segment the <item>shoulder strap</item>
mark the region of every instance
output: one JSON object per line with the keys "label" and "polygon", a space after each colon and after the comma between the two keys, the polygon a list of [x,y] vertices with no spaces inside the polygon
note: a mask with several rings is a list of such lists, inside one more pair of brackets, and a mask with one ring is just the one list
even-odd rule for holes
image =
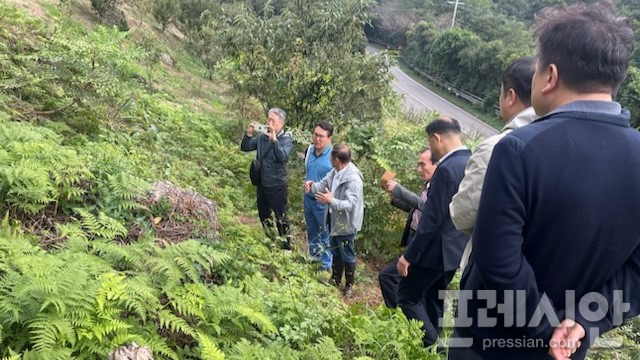
{"label": "shoulder strap", "polygon": [[305,168],[308,165],[309,157],[311,154],[312,149],[314,148],[313,144],[311,145],[310,145],[306,153],[305,160]]}

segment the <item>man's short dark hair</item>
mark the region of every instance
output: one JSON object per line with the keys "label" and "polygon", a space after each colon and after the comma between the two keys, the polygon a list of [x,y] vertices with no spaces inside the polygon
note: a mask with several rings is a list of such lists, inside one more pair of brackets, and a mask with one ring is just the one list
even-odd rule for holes
{"label": "man's short dark hair", "polygon": [[520,101],[527,106],[531,106],[531,90],[532,78],[535,71],[535,63],[536,61],[534,57],[523,57],[512,62],[505,70],[502,77],[502,86],[505,93],[510,89],[513,89]]}
{"label": "man's short dark hair", "polygon": [[426,127],[426,131],[429,135],[438,134],[447,134],[451,133],[460,134],[461,132],[461,127],[458,121],[455,119],[443,116],[436,119],[429,123]]}
{"label": "man's short dark hair", "polygon": [[338,144],[334,146],[333,147],[331,153],[331,157],[336,159],[340,161],[340,162],[344,164],[350,162],[351,160],[351,151],[349,147],[345,144]]}
{"label": "man's short dark hair", "polygon": [[329,123],[325,121],[320,121],[316,123],[313,128],[314,129],[317,127],[319,127],[324,130],[327,131],[328,137],[331,137],[333,134],[333,126]]}
{"label": "man's short dark hair", "polygon": [[426,152],[428,151],[431,152],[431,156],[429,158],[432,164],[436,164],[438,162],[438,158],[436,157],[434,152],[432,151],[430,147],[427,146],[427,147],[422,148],[420,152],[419,151],[419,156],[421,156]]}
{"label": "man's short dark hair", "polygon": [[570,6],[549,8],[538,15],[536,20],[535,35],[537,39],[538,66],[541,69],[553,64],[557,66],[560,79],[570,89],[579,93],[608,92],[615,94],[624,80],[634,45],[634,35],[625,18],[614,15],[615,6],[609,0],[594,4],[577,3]]}

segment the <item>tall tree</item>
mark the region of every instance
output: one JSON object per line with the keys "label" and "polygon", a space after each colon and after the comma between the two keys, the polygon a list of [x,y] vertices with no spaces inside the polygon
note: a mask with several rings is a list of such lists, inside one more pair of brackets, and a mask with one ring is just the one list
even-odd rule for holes
{"label": "tall tree", "polygon": [[364,54],[365,39],[362,26],[367,22],[369,0],[314,1],[296,0],[290,2],[280,11],[265,11],[258,15],[252,7],[242,4],[233,10],[211,15],[207,27],[212,28],[210,41],[219,45],[231,64],[227,76],[230,84],[242,93],[252,96],[259,100],[265,108],[279,106],[288,112],[288,125],[309,129],[317,120],[328,119],[339,125],[346,125],[353,122],[378,120],[382,112],[381,101],[389,94],[387,62],[383,56],[369,56]]}

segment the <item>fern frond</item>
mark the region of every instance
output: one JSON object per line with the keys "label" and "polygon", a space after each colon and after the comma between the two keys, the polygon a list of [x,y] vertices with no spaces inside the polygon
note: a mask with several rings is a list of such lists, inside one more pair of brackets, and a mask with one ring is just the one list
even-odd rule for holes
{"label": "fern frond", "polygon": [[40,315],[28,324],[32,337],[33,347],[39,352],[52,349],[58,344],[63,344],[68,343],[72,345],[76,342],[76,335],[73,326],[66,319],[45,315]]}
{"label": "fern frond", "polygon": [[198,338],[200,346],[200,358],[204,360],[224,360],[225,356],[223,352],[219,349],[214,341],[202,332],[198,332]]}
{"label": "fern frond", "polygon": [[167,310],[162,310],[158,312],[158,321],[161,328],[169,329],[174,332],[181,332],[195,338],[197,334],[185,320],[175,315],[171,312]]}
{"label": "fern frond", "polygon": [[151,333],[150,338],[146,338],[140,342],[140,345],[146,346],[150,348],[155,354],[159,354],[174,360],[179,360],[177,353],[170,348],[165,339],[161,338],[160,336],[155,333]]}
{"label": "fern frond", "polygon": [[251,308],[247,306],[237,306],[232,308],[237,314],[249,320],[253,324],[259,328],[262,332],[273,334],[277,334],[278,331],[271,321],[266,315]]}
{"label": "fern frond", "polygon": [[92,330],[97,339],[101,341],[108,335],[116,335],[126,333],[132,326],[124,321],[115,319],[111,319],[103,322],[101,322],[95,325]]}

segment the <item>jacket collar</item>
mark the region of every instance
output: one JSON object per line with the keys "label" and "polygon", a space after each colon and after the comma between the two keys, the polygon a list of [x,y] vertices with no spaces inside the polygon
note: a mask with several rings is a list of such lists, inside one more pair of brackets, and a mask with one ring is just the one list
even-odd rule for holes
{"label": "jacket collar", "polygon": [[[356,176],[358,176],[362,179],[362,176],[360,172],[355,165],[351,162],[347,165],[348,166],[342,170],[344,171],[342,174],[339,180],[339,185],[346,182],[350,180]],[[338,172],[334,167],[333,171],[335,172],[334,177],[338,175]]]}
{"label": "jacket collar", "polygon": [[512,117],[510,121],[502,128],[501,132],[508,130],[514,130],[529,124],[539,118],[532,106],[523,110]]}

